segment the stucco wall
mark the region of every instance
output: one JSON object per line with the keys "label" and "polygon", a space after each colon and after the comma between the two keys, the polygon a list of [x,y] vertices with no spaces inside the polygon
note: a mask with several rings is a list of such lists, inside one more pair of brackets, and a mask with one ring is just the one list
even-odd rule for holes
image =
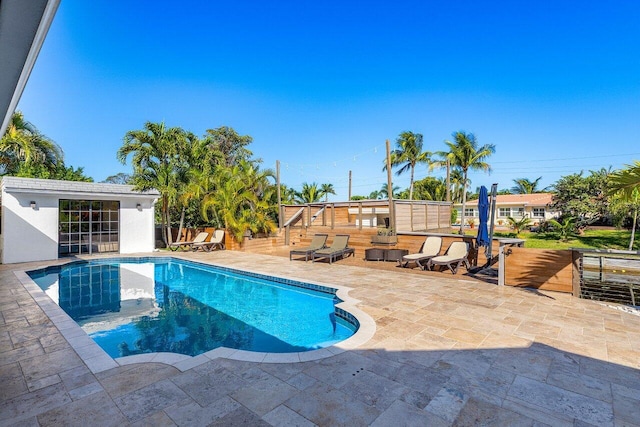
{"label": "stucco wall", "polygon": [[[150,200],[127,199],[120,202],[120,253],[152,252],[155,247],[154,232],[154,211],[153,206]],[[141,203],[141,211],[136,208],[136,203]]]}
{"label": "stucco wall", "polygon": [[[44,194],[12,193],[3,192],[2,197],[2,263],[12,263],[58,259],[58,240],[59,202],[60,196],[56,195],[49,196]],[[120,200],[120,253],[152,252],[155,246],[154,235],[154,217],[153,200],[148,198],[126,198],[110,197],[102,195],[96,195],[93,200]],[[37,205],[36,209],[31,208],[30,201],[36,201]],[[142,205],[140,210],[135,206],[139,203]]]}
{"label": "stucco wall", "polygon": [[[3,240],[2,263],[8,263],[49,260],[58,258],[58,197],[38,195],[36,199],[33,195],[18,193],[12,194],[3,192],[2,197],[3,210],[2,215],[2,234]],[[33,199],[37,204],[36,209],[31,208],[30,203]]]}

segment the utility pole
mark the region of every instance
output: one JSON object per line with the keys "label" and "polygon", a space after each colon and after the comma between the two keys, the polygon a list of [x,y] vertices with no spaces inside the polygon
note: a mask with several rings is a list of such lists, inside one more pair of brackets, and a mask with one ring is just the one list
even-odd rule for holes
{"label": "utility pole", "polygon": [[283,213],[281,201],[281,197],[280,174],[280,164],[279,160],[276,160],[276,180],[277,192],[278,214],[278,221],[279,231],[281,231],[283,223],[282,213],[283,215]]}
{"label": "utility pole", "polygon": [[388,196],[389,204],[390,226],[394,231],[397,231],[396,227],[395,218],[395,209],[393,199],[393,190],[392,177],[391,166],[390,143],[388,139],[386,141],[386,156],[387,174]]}
{"label": "utility pole", "polygon": [[349,174],[348,197],[348,201],[350,201],[352,196],[352,172],[353,171],[349,170]]}

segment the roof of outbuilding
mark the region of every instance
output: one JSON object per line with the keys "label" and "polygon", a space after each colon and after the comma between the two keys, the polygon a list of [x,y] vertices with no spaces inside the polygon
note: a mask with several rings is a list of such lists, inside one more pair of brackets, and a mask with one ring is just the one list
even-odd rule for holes
{"label": "roof of outbuilding", "polygon": [[141,196],[156,197],[161,194],[155,189],[147,191],[135,191],[133,186],[117,184],[70,181],[3,176],[1,186],[5,192],[10,192],[65,193],[72,194],[76,193],[81,194],[97,194],[129,196]]}

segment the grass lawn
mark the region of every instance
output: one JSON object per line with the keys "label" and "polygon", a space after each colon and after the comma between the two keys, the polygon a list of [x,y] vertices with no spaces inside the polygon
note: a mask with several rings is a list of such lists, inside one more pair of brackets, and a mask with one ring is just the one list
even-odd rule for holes
{"label": "grass lawn", "polygon": [[[557,249],[580,248],[603,249],[612,249],[627,250],[631,235],[631,231],[612,228],[610,229],[589,229],[585,231],[583,235],[570,237],[565,243],[561,241],[556,233],[521,232],[518,237],[526,240],[525,247],[532,248]],[[516,237],[514,233],[502,232],[495,232],[494,237]],[[636,233],[636,238],[634,244],[634,250],[640,250],[640,233]]]}

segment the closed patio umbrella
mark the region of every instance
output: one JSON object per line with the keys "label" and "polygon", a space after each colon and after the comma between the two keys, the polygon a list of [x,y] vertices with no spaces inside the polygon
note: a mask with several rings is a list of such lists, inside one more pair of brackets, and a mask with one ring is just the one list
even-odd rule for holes
{"label": "closed patio umbrella", "polygon": [[478,208],[479,214],[479,224],[476,242],[477,242],[478,247],[483,246],[489,246],[491,242],[490,242],[488,234],[488,230],[487,225],[489,213],[489,201],[487,188],[485,186],[481,186],[479,194]]}

